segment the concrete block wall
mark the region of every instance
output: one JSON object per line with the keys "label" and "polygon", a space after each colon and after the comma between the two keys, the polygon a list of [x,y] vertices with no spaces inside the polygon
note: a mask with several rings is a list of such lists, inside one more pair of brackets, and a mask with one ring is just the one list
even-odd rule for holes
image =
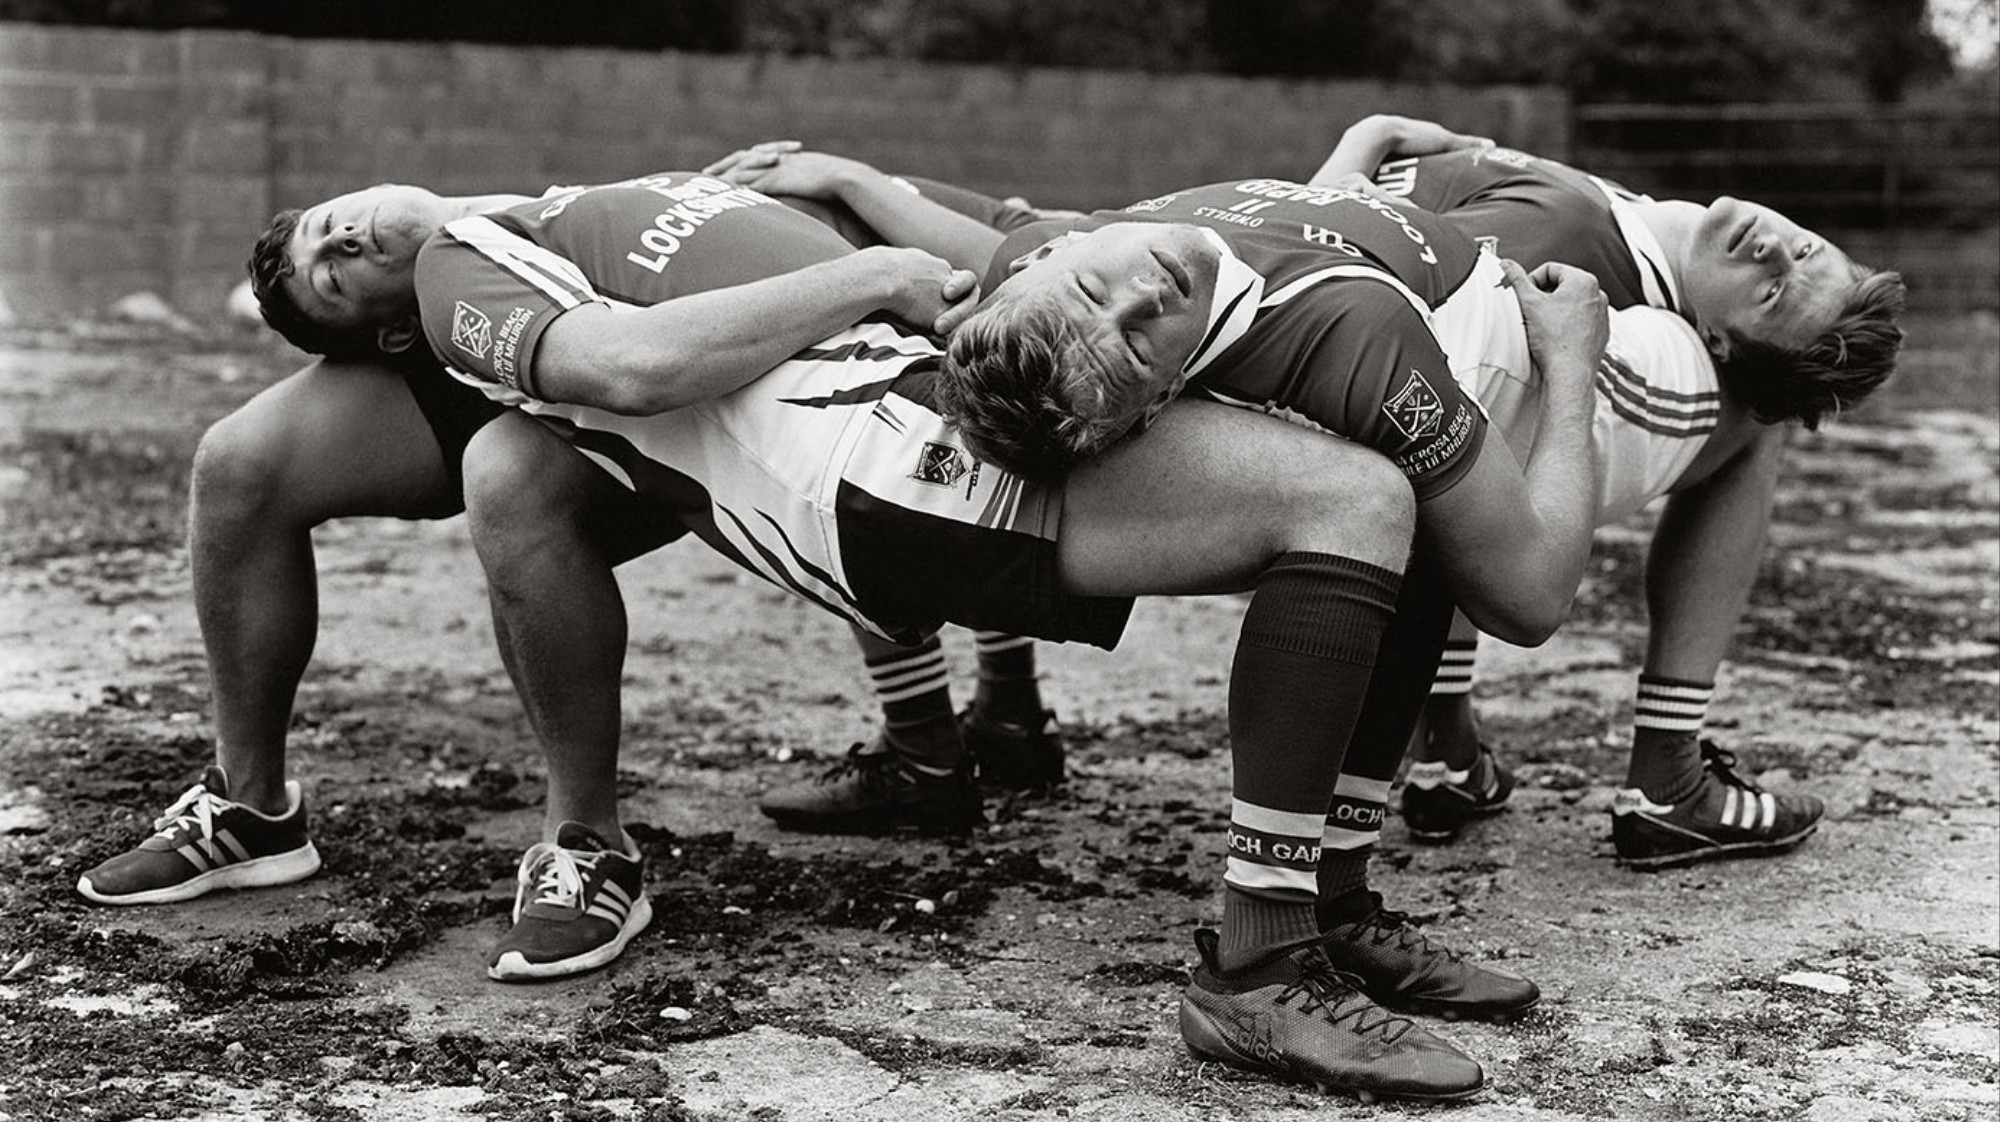
{"label": "concrete block wall", "polygon": [[215,31],[145,32],[0,23],[0,300],[25,322],[91,316],[129,292],[155,291],[195,320],[216,318],[256,235],[271,212],[379,181],[417,182],[444,191],[536,191],[553,182],[586,182],[699,165],[754,140],[788,136],[879,164],[1052,205],[1087,207],[1122,203],[1175,187],[1246,174],[1308,175],[1347,123],[1378,110],[1434,117],[1558,157],[1569,150],[1569,106],[1561,91],[1530,88],[1463,89],[1086,71],[444,44],[303,40]]}

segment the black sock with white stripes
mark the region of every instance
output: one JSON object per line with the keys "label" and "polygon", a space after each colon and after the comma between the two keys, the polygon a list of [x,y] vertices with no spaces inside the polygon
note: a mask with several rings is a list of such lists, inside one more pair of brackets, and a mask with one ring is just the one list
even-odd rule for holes
{"label": "black sock with white stripes", "polygon": [[1628,763],[1626,786],[1638,788],[1651,802],[1674,805],[1699,788],[1703,776],[1699,737],[1714,690],[1714,682],[1694,682],[1640,674],[1635,705],[1633,747]]}
{"label": "black sock with white stripes", "polygon": [[1243,620],[1232,667],[1229,695],[1233,798],[1225,876],[1225,911],[1219,951],[1224,969],[1236,969],[1270,949],[1314,934],[1315,877],[1329,805],[1401,582],[1400,574],[1350,558],[1302,551],[1283,554],[1260,578]]}
{"label": "black sock with white stripes", "polygon": [[948,774],[958,766],[964,755],[950,699],[948,671],[939,638],[934,634],[919,645],[864,659],[884,718],[884,742],[907,768],[935,775]]}
{"label": "black sock with white stripes", "polygon": [[1450,639],[1446,641],[1438,670],[1422,712],[1423,737],[1410,745],[1410,756],[1415,761],[1442,762],[1453,771],[1468,770],[1478,756],[1479,738],[1471,701],[1471,691],[1476,677],[1477,636],[1470,639]]}

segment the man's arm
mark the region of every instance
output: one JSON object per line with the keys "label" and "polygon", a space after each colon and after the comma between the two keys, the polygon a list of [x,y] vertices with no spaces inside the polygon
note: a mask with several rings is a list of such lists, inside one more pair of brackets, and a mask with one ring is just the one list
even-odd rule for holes
{"label": "man's arm", "polygon": [[1422,156],[1472,147],[1490,147],[1494,143],[1490,138],[1458,133],[1433,122],[1392,115],[1371,115],[1349,127],[1320,168],[1308,182],[1315,186],[1337,186],[1346,175],[1372,176],[1383,161],[1393,156]]}
{"label": "man's arm", "polygon": [[1609,333],[1602,294],[1589,274],[1564,266],[1544,266],[1529,277],[1510,261],[1505,266],[1529,327],[1529,344],[1544,385],[1537,441],[1525,467],[1518,464],[1502,439],[1485,440],[1467,474],[1449,490],[1419,506],[1419,537],[1435,552],[1466,616],[1485,632],[1519,645],[1538,645],[1554,632],[1567,614],[1589,554],[1597,502],[1591,447],[1594,375]]}
{"label": "man's arm", "polygon": [[824,153],[760,146],[711,164],[707,172],[773,196],[786,196],[842,202],[887,244],[922,248],[978,275],[984,272],[1005,233],[911,190],[880,171],[859,161]]}
{"label": "man's arm", "polygon": [[1646,569],[1647,602],[1651,626],[1645,670],[1650,675],[1700,682],[1713,681],[1745,608],[1765,546],[1773,494],[1789,429],[1774,425],[1700,483],[1671,494],[1653,536]]}
{"label": "man's arm", "polygon": [[548,400],[587,405],[630,416],[659,413],[730,392],[752,381],[806,347],[875,313],[884,311],[911,324],[928,326],[949,307],[973,294],[977,278],[924,251],[877,246],[780,276],[631,309],[591,302],[557,316],[541,336],[535,352],[536,395]]}

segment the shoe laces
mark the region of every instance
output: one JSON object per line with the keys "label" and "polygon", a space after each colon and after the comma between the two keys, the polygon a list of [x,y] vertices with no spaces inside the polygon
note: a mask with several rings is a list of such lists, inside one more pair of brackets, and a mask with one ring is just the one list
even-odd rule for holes
{"label": "shoe laces", "polygon": [[1461,953],[1432,943],[1420,929],[1408,913],[1379,907],[1372,915],[1341,926],[1356,928],[1359,935],[1378,945],[1387,945],[1392,939],[1400,949],[1415,951],[1421,955],[1442,957],[1455,962],[1461,959]]}
{"label": "shoe laces", "polygon": [[569,908],[579,907],[584,884],[584,872],[592,871],[607,854],[605,850],[593,853],[566,849],[544,841],[532,846],[524,856],[517,874],[518,887],[523,890],[532,888],[533,896],[526,902]]}
{"label": "shoe laces", "polygon": [[1699,743],[1704,768],[1726,785],[1736,787],[1752,793],[1761,793],[1762,788],[1753,782],[1742,777],[1733,770],[1737,761],[1733,753],[1720,747],[1711,740],[1704,739]]}
{"label": "shoe laces", "polygon": [[203,783],[197,783],[184,792],[153,824],[157,837],[170,838],[182,831],[191,831],[193,840],[199,845],[207,856],[214,857],[216,852],[213,820],[215,815],[235,804],[210,791]]}
{"label": "shoe laces", "polygon": [[[1300,976],[1280,990],[1275,1000],[1281,1006],[1295,996],[1301,996],[1300,1009],[1308,1013],[1319,1013],[1328,1024],[1337,1025],[1347,1020],[1357,1036],[1379,1031],[1386,1041],[1393,1043],[1411,1028],[1414,1022],[1382,1009],[1361,992],[1359,978],[1334,967],[1323,955],[1315,952],[1300,957]],[[1379,1015],[1371,1020],[1370,1013]]]}
{"label": "shoe laces", "polygon": [[874,792],[884,789],[893,784],[897,768],[893,751],[867,751],[868,744],[857,742],[849,750],[844,759],[822,773],[817,782],[823,786],[844,782],[851,776],[857,780],[862,792]]}

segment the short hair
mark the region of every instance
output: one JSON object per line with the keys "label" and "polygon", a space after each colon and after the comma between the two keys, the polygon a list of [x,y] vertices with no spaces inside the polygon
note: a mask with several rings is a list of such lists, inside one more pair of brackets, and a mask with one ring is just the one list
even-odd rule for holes
{"label": "short hair", "polygon": [[1856,263],[1851,274],[1855,282],[1829,329],[1798,350],[1740,337],[1732,340],[1732,356],[1718,364],[1719,373],[1730,394],[1746,405],[1757,420],[1770,425],[1797,420],[1809,431],[1872,394],[1893,373],[1904,334],[1896,322],[1904,308],[1906,287],[1898,272],[1872,270]]}
{"label": "short hair", "polygon": [[264,322],[292,344],[307,353],[339,359],[367,359],[383,357],[372,327],[332,328],[312,320],[298,305],[282,282],[296,271],[290,255],[290,243],[304,212],[298,208],[278,212],[257,240],[247,264],[252,290]]}
{"label": "short hair", "polygon": [[1072,324],[1052,307],[998,291],[952,333],[934,391],[939,412],[953,422],[973,455],[1034,482],[1048,482],[1125,436],[1138,416],[1114,397],[1106,380],[1098,375],[1101,364]]}

